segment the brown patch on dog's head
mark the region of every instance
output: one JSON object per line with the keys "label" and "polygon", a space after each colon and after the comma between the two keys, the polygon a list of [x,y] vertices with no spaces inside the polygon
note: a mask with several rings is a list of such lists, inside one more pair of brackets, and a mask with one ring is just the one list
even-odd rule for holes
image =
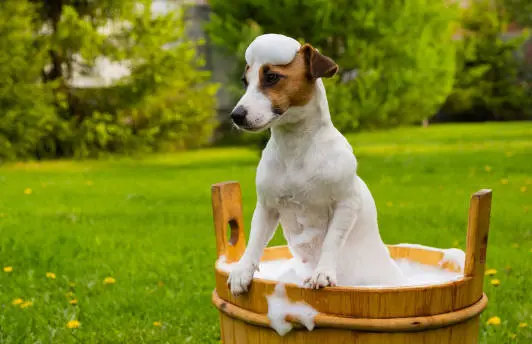
{"label": "brown patch on dog's head", "polygon": [[293,60],[288,64],[283,66],[266,64],[261,67],[259,71],[259,88],[270,100],[272,104],[272,111],[278,115],[280,115],[287,111],[290,107],[297,106],[302,106],[308,103],[314,93],[314,86],[317,78],[327,77],[331,77],[338,71],[338,66],[329,58],[321,54],[309,44],[305,44],[300,49]]}

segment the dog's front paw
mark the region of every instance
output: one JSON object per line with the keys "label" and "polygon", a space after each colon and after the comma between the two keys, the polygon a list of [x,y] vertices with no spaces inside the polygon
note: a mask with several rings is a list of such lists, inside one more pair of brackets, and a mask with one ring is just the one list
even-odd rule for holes
{"label": "dog's front paw", "polygon": [[257,265],[240,262],[238,262],[231,271],[228,278],[227,283],[233,295],[236,296],[240,295],[248,291],[249,286],[252,281],[254,273],[257,269]]}
{"label": "dog's front paw", "polygon": [[331,270],[325,270],[317,269],[310,278],[305,280],[305,287],[314,289],[318,289],[330,286],[337,286],[336,273]]}

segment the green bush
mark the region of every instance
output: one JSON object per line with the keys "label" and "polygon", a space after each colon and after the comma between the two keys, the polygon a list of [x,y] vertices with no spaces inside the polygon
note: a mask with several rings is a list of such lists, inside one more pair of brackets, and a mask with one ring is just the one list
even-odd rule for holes
{"label": "green bush", "polygon": [[[236,73],[241,73],[244,49],[257,34],[270,32],[281,33],[310,43],[337,62],[340,67],[339,75],[326,83],[333,122],[342,130],[353,130],[366,127],[380,127],[417,122],[435,113],[451,91],[455,69],[455,43],[451,39],[458,13],[458,8],[440,0],[409,0],[394,2],[382,0],[340,1],[317,0],[301,1],[295,0],[265,1],[240,0],[229,2],[222,0],[210,0],[214,15],[208,27],[212,40],[240,62],[234,78],[236,84],[239,79]],[[351,77],[356,71],[356,78]]]}
{"label": "green bush", "polygon": [[[214,126],[217,85],[210,83],[210,73],[203,68],[205,62],[196,53],[197,44],[186,40],[183,16],[178,10],[154,16],[151,10],[152,0],[137,1],[133,0],[120,1],[94,0],[89,7],[85,2],[65,1],[58,6],[54,1],[33,1],[38,4],[32,7],[28,1],[9,0],[2,4],[0,29],[11,33],[0,38],[1,58],[9,63],[0,67],[7,70],[2,74],[18,76],[7,81],[0,81],[0,89],[7,89],[0,96],[0,101],[9,102],[11,107],[2,106],[4,112],[0,118],[0,157],[12,159],[29,156],[40,158],[67,157],[96,157],[114,152],[125,153],[140,151],[174,150],[195,147],[208,143]],[[75,85],[76,73],[91,73],[98,57],[128,65],[130,74],[107,86],[84,88]],[[114,30],[105,32],[102,28],[110,22],[114,22]],[[18,13],[18,21],[6,20]]]}
{"label": "green bush", "polygon": [[0,161],[17,157],[24,158],[36,155],[41,140],[49,134],[52,129],[53,124],[57,119],[55,109],[52,105],[52,91],[50,85],[45,85],[39,82],[42,69],[45,64],[46,48],[44,40],[36,41],[32,32],[33,23],[36,18],[35,13],[35,8],[25,1],[5,1],[0,3]]}
{"label": "green bush", "polygon": [[507,120],[532,119],[532,75],[526,71],[526,66],[522,60],[523,44],[527,36],[527,32],[514,36],[509,36],[504,33],[510,19],[507,12],[499,11],[486,1],[481,1],[464,11],[462,16],[463,40],[458,56],[459,67],[456,76],[456,83],[452,93],[444,106],[442,120],[452,121]]}

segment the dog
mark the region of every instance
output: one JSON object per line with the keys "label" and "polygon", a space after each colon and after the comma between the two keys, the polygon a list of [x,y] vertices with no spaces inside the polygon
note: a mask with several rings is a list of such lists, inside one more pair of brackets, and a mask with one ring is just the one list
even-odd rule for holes
{"label": "dog", "polygon": [[248,47],[245,54],[247,64],[242,78],[246,91],[230,114],[234,125],[243,131],[256,132],[271,129],[271,135],[263,151],[256,173],[257,203],[252,217],[249,241],[244,254],[232,269],[227,282],[233,296],[247,292],[264,251],[280,223],[292,256],[309,266],[313,272],[305,281],[305,287],[316,289],[339,285],[399,285],[404,277],[381,239],[379,231],[375,202],[366,184],[357,174],[357,161],[350,144],[332,123],[326,93],[322,79],[334,76],[338,70],[337,64],[309,44],[302,45],[294,39],[279,34],[266,34],[257,37]]}

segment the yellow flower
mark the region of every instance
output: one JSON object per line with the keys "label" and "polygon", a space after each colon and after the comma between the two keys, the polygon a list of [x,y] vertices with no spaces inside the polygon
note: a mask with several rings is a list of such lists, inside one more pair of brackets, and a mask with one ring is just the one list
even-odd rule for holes
{"label": "yellow flower", "polygon": [[78,304],[78,300],[77,299],[73,299],[68,302],[72,305],[77,305]]}
{"label": "yellow flower", "polygon": [[525,186],[521,186],[520,191],[523,193],[527,191],[527,187]]}
{"label": "yellow flower", "polygon": [[522,322],[518,324],[518,328],[524,328],[528,327],[528,324],[526,322]]}
{"label": "yellow flower", "polygon": [[500,281],[499,279],[492,279],[490,283],[492,283],[490,284],[496,287],[499,286],[501,282]]}
{"label": "yellow flower", "polygon": [[66,293],[66,296],[69,297],[69,298],[74,296],[74,293],[71,291],[70,291]]}
{"label": "yellow flower", "polygon": [[157,322],[153,322],[153,326],[157,327],[161,327],[162,325],[163,324],[159,321],[155,321]]}
{"label": "yellow flower", "polygon": [[393,202],[389,201],[385,204],[389,207],[392,207],[393,206]]}
{"label": "yellow flower", "polygon": [[80,322],[77,320],[72,320],[70,321],[66,324],[67,329],[68,328],[71,329],[75,329],[80,327]]}
{"label": "yellow flower", "polygon": [[484,169],[486,172],[490,172],[492,169],[492,167],[488,165],[487,164],[484,168]]}
{"label": "yellow flower", "polygon": [[92,180],[88,180],[87,182],[86,180],[86,185],[91,186],[94,184]]}
{"label": "yellow flower", "polygon": [[514,339],[518,336],[514,333],[509,333],[509,335],[508,335],[510,339]]}
{"label": "yellow flower", "polygon": [[32,190],[31,188],[27,188],[24,190],[24,194],[28,195],[32,194]]}
{"label": "yellow flower", "polygon": [[52,272],[47,272],[46,275],[47,278],[52,279],[56,279],[56,274]]}
{"label": "yellow flower", "polygon": [[115,284],[116,282],[116,280],[112,277],[106,277],[103,282],[105,284]]}
{"label": "yellow flower", "polygon": [[20,308],[25,308],[29,307],[33,305],[33,302],[29,301],[27,301],[23,303],[20,306]]}
{"label": "yellow flower", "polygon": [[22,300],[24,299],[18,298],[16,300],[15,298],[12,302],[12,305],[16,305],[14,306],[22,304],[24,301]]}
{"label": "yellow flower", "polygon": [[74,282],[69,282],[69,286],[73,288],[74,287],[76,286],[76,283]]}
{"label": "yellow flower", "polygon": [[5,266],[3,269],[4,272],[9,273],[13,271],[13,267],[9,266]]}
{"label": "yellow flower", "polygon": [[495,316],[490,318],[489,318],[487,322],[485,323],[488,325],[493,325],[497,326],[501,324],[501,319],[499,317]]}
{"label": "yellow flower", "polygon": [[507,185],[509,181],[507,180],[509,179],[501,179],[500,182],[501,184],[506,185]]}
{"label": "yellow flower", "polygon": [[458,247],[459,245],[459,241],[457,240],[456,239],[453,243],[453,247]]}
{"label": "yellow flower", "polygon": [[496,274],[497,272],[497,270],[495,269],[489,269],[485,271],[485,275],[488,276],[492,276]]}

